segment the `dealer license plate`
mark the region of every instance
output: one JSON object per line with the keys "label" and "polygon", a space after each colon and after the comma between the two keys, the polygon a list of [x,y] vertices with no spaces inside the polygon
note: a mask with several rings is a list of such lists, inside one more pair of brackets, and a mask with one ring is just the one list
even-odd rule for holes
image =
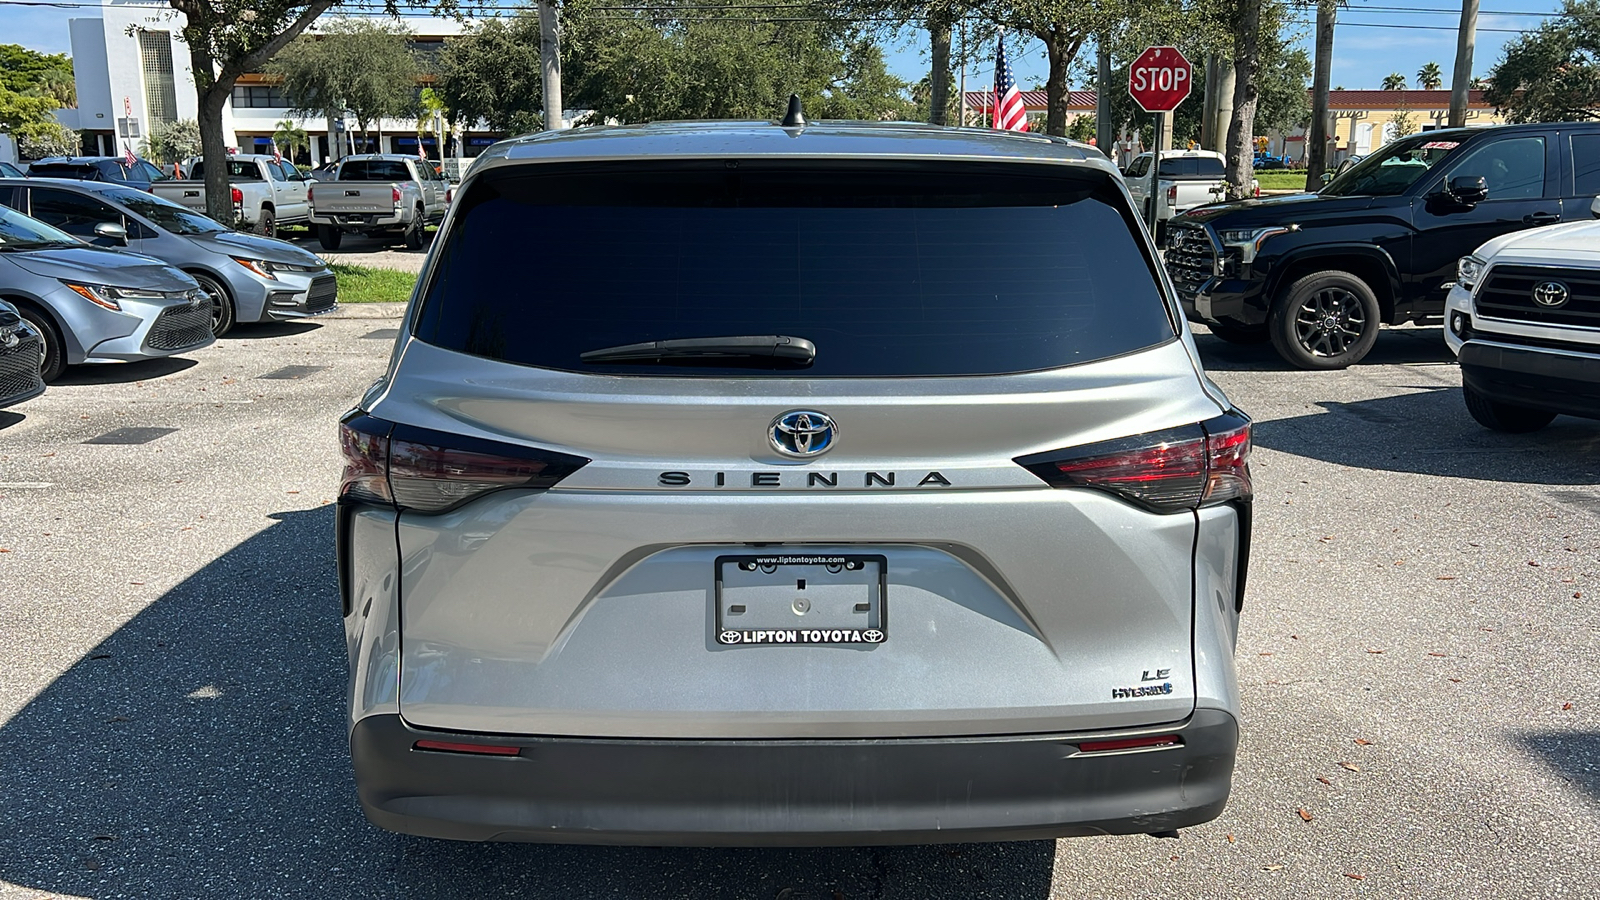
{"label": "dealer license plate", "polygon": [[725,645],[797,644],[878,644],[886,640],[886,558],[880,555],[781,554],[722,556],[716,559],[716,633],[718,642]]}

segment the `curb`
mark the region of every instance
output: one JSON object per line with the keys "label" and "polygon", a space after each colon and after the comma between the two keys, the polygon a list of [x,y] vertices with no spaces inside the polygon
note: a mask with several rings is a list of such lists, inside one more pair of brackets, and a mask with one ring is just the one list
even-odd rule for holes
{"label": "curb", "polygon": [[319,319],[396,319],[402,317],[407,307],[408,302],[375,302],[371,303],[341,304],[335,311],[314,318]]}

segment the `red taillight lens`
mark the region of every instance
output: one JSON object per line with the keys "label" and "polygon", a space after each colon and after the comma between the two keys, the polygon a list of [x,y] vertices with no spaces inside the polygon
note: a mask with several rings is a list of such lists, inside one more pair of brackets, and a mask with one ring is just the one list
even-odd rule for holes
{"label": "red taillight lens", "polygon": [[241,189],[236,186],[231,188],[230,194],[232,203],[236,205],[242,205],[243,201],[243,195]]}
{"label": "red taillight lens", "polygon": [[314,193],[314,187],[308,185],[307,192],[307,202],[309,203],[313,201]]}
{"label": "red taillight lens", "polygon": [[581,457],[399,425],[357,412],[341,421],[340,434],[345,462],[340,498],[432,513],[444,512],[484,493],[507,488],[547,489],[590,461]]}
{"label": "red taillight lens", "polygon": [[1181,739],[1176,734],[1156,736],[1084,742],[1079,742],[1079,751],[1085,753],[1161,748],[1181,745]]}
{"label": "red taillight lens", "polygon": [[446,190],[444,201],[445,205],[450,205],[453,201],[453,199],[455,188],[451,187]]}
{"label": "red taillight lens", "polygon": [[1251,422],[1243,414],[1231,413],[1204,423],[1108,442],[1021,458],[1016,461],[1053,486],[1090,488],[1107,491],[1152,511],[1168,513],[1235,500],[1249,500],[1253,494],[1248,466]]}
{"label": "red taillight lens", "polygon": [[1177,185],[1171,185],[1167,190],[1167,201],[1169,205],[1174,205],[1177,203],[1178,195],[1178,189]]}
{"label": "red taillight lens", "polygon": [[424,740],[414,742],[413,749],[440,752],[502,756],[515,756],[520,754],[520,748],[515,746],[481,744]]}
{"label": "red taillight lens", "polygon": [[392,200],[395,205],[399,205],[401,201],[401,190],[396,186],[392,186]]}

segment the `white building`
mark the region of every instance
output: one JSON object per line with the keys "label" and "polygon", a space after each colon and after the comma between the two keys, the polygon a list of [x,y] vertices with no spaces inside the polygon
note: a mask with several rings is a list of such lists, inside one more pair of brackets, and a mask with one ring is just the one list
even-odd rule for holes
{"label": "white building", "polygon": [[[182,16],[163,3],[134,0],[107,0],[96,18],[71,18],[69,28],[79,107],[57,113],[63,124],[81,131],[87,150],[103,155],[120,155],[125,144],[135,148],[154,123],[197,118],[198,104],[188,48],[181,40]],[[241,152],[271,152],[271,137],[282,120],[292,120],[307,132],[313,145],[309,154],[301,153],[300,163],[317,163],[341,155],[329,135],[332,124],[322,117],[307,118],[291,114],[281,92],[260,74],[241,77],[223,114],[224,140]],[[416,120],[386,120],[371,129],[366,147],[358,134],[348,136],[345,151],[387,152],[417,153],[418,145]],[[402,19],[420,49],[440,45],[444,39],[462,33],[463,24],[453,19],[415,16]],[[500,136],[481,132],[467,132],[460,155],[474,156]],[[423,138],[424,148],[433,159],[441,156],[433,136]]]}

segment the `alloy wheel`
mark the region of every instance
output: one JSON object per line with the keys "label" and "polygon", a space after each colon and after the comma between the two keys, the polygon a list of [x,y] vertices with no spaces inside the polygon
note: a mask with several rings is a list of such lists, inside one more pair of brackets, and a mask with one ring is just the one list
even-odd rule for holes
{"label": "alloy wheel", "polygon": [[1296,311],[1295,323],[1297,340],[1304,349],[1315,357],[1335,358],[1350,352],[1360,339],[1368,324],[1360,299],[1353,293],[1341,287],[1330,287],[1314,292]]}

